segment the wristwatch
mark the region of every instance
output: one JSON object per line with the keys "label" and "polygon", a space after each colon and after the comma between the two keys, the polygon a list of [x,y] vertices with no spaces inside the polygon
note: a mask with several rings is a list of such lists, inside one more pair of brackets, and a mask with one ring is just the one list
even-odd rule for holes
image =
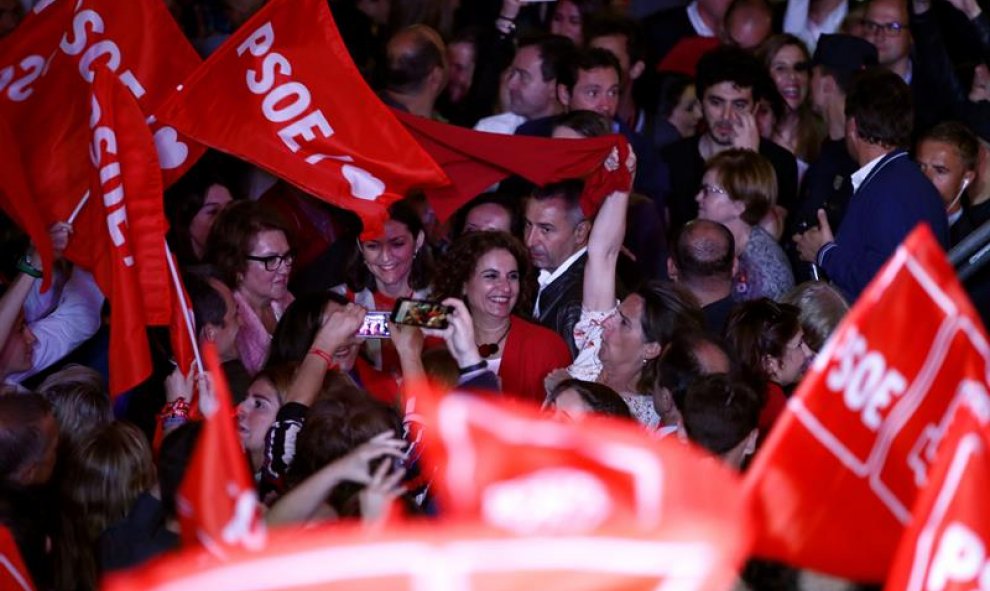
{"label": "wristwatch", "polygon": [[35,278],[41,278],[43,275],[42,271],[32,265],[29,258],[24,254],[16,263],[15,267],[18,271]]}

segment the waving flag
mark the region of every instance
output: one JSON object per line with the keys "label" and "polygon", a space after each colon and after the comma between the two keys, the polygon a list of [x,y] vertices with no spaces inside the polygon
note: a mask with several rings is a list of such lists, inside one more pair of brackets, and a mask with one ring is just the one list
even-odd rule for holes
{"label": "waving flag", "polygon": [[987,550],[990,539],[990,506],[987,502],[987,492],[990,488],[990,399],[985,388],[974,384],[967,395],[947,417],[950,421],[942,445],[932,466],[930,477],[915,506],[911,523],[902,540],[893,569],[887,579],[886,591],[964,591],[986,587],[990,573]]}
{"label": "waving flag", "polygon": [[388,205],[404,196],[410,189],[438,186],[447,182],[444,174],[365,84],[344,47],[325,0],[272,0],[248,20],[194,73],[160,111],[160,118],[199,142],[257,164],[331,204],[356,212],[366,224],[381,219]]}
{"label": "waving flag", "polygon": [[[624,164],[629,151],[627,141],[621,134],[593,138],[568,140],[486,133],[437,122],[405,113],[395,113],[423,147],[445,171],[452,183],[448,186],[430,189],[425,192],[439,219],[444,221],[461,206],[496,183],[512,175],[517,175],[537,185],[543,185],[571,178],[586,179],[586,189],[581,199],[582,209],[591,217],[605,198],[614,190],[629,190],[633,180],[620,172],[627,170]],[[624,165],[618,167],[606,166],[611,160]]]}
{"label": "waving flag", "polygon": [[6,527],[0,526],[0,588],[15,591],[34,591],[35,588],[21,556],[15,540],[10,532]]}
{"label": "waving flag", "polygon": [[929,481],[932,462],[944,439],[945,427],[960,402],[970,397],[974,388],[985,392],[990,374],[990,347],[978,317],[928,227],[916,228],[868,287],[821,352],[746,475],[746,487],[760,514],[756,553],[855,580],[881,581],[886,575],[919,490]]}
{"label": "waving flag", "polygon": [[226,557],[228,552],[238,547],[258,549],[265,543],[265,530],[255,489],[235,428],[231,397],[215,347],[211,342],[203,348],[203,357],[212,381],[213,395],[210,399],[200,391],[199,406],[205,422],[177,496],[177,502],[183,545],[203,545],[214,557]]}
{"label": "waving flag", "polygon": [[160,0],[63,0],[39,3],[40,9],[0,43],[0,117],[8,122],[19,147],[30,188],[46,224],[67,220],[89,186],[90,164],[86,155],[91,139],[89,135],[89,97],[97,66],[104,66],[117,75],[137,101],[145,118],[150,118],[160,166],[167,184],[190,167],[203,149],[183,141],[173,128],[156,123],[151,116],[164,99],[201,61]]}
{"label": "waving flag", "polygon": [[105,68],[99,67],[96,73],[90,100],[91,115],[87,126],[93,142],[86,152],[91,160],[91,189],[74,224],[75,229],[66,252],[67,259],[90,271],[111,305],[110,332],[110,390],[115,396],[137,385],[151,374],[150,351],[145,330],[148,325],[167,325],[171,317],[170,289],[164,241],[167,226],[163,212],[161,179],[150,132],[134,99],[117,78]]}

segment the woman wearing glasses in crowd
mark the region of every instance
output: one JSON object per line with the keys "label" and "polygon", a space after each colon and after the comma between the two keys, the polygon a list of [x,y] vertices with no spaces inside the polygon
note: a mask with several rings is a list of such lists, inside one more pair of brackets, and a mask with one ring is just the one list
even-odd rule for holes
{"label": "woman wearing glasses in crowd", "polygon": [[778,299],[794,286],[794,278],[787,258],[777,241],[759,224],[776,202],[777,192],[776,174],[770,162],[756,152],[742,149],[730,149],[716,155],[708,161],[701,188],[696,197],[699,207],[698,218],[718,222],[726,226],[733,234],[738,265],[733,281],[733,299],[742,301],[765,297]]}
{"label": "woman wearing glasses in crowd", "polygon": [[[399,298],[427,299],[433,275],[433,260],[421,219],[412,205],[405,200],[394,202],[389,208],[389,218],[384,224],[383,233],[377,236],[363,236],[348,264],[346,285],[337,286],[332,289],[369,311],[391,311]],[[365,351],[376,368],[391,374],[398,373],[400,367],[398,354],[390,341],[383,339],[366,339]]]}
{"label": "woman wearing glasses in crowd", "polygon": [[240,358],[247,371],[254,376],[264,364],[276,325],[293,298],[287,287],[293,263],[293,254],[284,226],[273,213],[256,202],[245,201],[230,205],[219,216],[210,234],[207,245],[207,260],[216,266],[221,276],[233,291],[241,324],[236,343]]}

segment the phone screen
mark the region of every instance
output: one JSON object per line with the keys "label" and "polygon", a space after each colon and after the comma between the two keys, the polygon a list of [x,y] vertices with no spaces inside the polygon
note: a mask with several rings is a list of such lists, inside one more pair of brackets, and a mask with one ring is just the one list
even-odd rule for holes
{"label": "phone screen", "polygon": [[437,329],[445,329],[448,325],[447,317],[453,309],[437,302],[407,299],[403,298],[397,301],[392,317],[393,322],[397,323]]}
{"label": "phone screen", "polygon": [[389,338],[390,334],[387,323],[388,313],[383,311],[368,311],[365,315],[362,325],[358,331],[357,336],[364,338]]}

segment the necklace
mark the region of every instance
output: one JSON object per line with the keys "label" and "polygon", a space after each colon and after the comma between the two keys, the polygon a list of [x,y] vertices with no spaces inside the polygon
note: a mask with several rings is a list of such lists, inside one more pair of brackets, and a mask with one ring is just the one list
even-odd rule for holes
{"label": "necklace", "polygon": [[487,343],[479,345],[478,348],[479,355],[483,358],[488,358],[499,352],[501,343],[505,340],[511,327],[511,319],[504,331],[498,340],[493,343]]}

